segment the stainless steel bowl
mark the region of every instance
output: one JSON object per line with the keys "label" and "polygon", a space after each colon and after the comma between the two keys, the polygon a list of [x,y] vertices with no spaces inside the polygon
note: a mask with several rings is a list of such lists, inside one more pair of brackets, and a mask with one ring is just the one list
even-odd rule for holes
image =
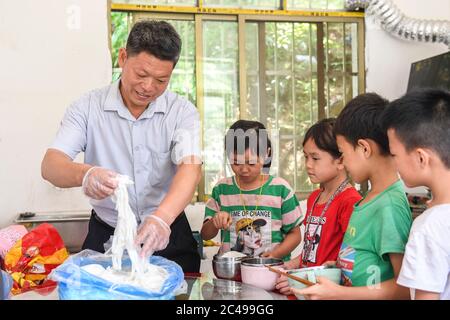
{"label": "stainless steel bowl", "polygon": [[242,258],[222,257],[217,254],[213,257],[212,264],[214,273],[217,278],[222,279],[237,281],[241,281],[241,262]]}
{"label": "stainless steel bowl", "polygon": [[276,266],[283,265],[283,261],[282,259],[274,258],[245,258],[240,262],[244,265],[249,266],[259,267],[264,266]]}

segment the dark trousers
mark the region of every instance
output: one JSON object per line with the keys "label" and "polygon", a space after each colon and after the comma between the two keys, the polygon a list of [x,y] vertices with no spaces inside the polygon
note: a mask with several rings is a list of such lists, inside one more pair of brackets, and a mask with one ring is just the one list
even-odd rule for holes
{"label": "dark trousers", "polygon": [[[180,265],[185,273],[198,273],[200,269],[200,256],[197,249],[197,243],[193,236],[186,216],[184,212],[182,212],[171,225],[171,233],[168,246],[163,250],[155,252],[154,255],[161,256],[173,261]],[[82,249],[89,249],[103,253],[105,252],[104,245],[114,233],[114,228],[103,221],[98,217],[93,209],[89,223],[89,229],[88,234],[83,244]]]}

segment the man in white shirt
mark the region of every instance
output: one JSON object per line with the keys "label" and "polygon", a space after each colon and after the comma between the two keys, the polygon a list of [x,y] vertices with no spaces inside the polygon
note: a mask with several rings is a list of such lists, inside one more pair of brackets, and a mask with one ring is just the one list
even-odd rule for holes
{"label": "man in white shirt", "polygon": [[[135,184],[129,188],[129,202],[140,225],[135,243],[142,244],[142,255],[147,256],[154,253],[175,261],[180,264],[185,272],[199,272],[200,258],[197,249],[197,245],[183,210],[190,203],[201,176],[200,125],[199,115],[193,104],[167,89],[172,72],[178,60],[181,49],[180,37],[171,25],[162,21],[142,21],[135,24],[130,33],[126,47],[119,50],[119,64],[122,69],[121,79],[103,88],[90,91],[72,104],[67,110],[55,140],[48,150],[42,162],[42,177],[56,186],[64,188],[82,186],[83,192],[90,198],[93,208],[87,237],[82,248],[104,252],[104,244],[114,232],[117,221],[117,212],[110,197],[117,186],[116,174],[130,175]],[[79,152],[85,153],[84,164],[72,162]]]}

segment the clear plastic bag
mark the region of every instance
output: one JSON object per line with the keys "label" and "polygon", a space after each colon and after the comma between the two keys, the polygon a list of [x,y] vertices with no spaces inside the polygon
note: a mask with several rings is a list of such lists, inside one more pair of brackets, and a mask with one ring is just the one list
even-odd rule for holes
{"label": "clear plastic bag", "polygon": [[[81,267],[91,264],[99,264],[106,268],[112,266],[112,262],[111,257],[91,250],[85,250],[67,259],[62,265],[52,271],[48,278],[58,282],[58,291],[60,300],[173,300],[183,287],[184,283],[184,275],[180,266],[174,262],[162,257],[156,256],[150,257],[150,263],[162,267],[167,271],[169,275],[159,292],[155,292],[129,285],[114,284],[110,282],[85,271]],[[131,262],[128,256],[124,256],[122,260],[122,265],[125,270],[131,268]]]}

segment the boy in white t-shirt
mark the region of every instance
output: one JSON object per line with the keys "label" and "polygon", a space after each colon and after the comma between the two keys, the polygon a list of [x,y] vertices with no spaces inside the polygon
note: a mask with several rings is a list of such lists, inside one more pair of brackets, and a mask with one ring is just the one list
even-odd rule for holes
{"label": "boy in white t-shirt", "polygon": [[400,175],[408,187],[425,186],[431,189],[433,197],[427,210],[414,221],[407,244],[402,266],[397,284],[410,288],[413,299],[450,299],[450,92],[436,89],[427,89],[410,93],[391,103],[386,110],[383,117],[383,124],[388,133],[390,150],[396,161]]}

